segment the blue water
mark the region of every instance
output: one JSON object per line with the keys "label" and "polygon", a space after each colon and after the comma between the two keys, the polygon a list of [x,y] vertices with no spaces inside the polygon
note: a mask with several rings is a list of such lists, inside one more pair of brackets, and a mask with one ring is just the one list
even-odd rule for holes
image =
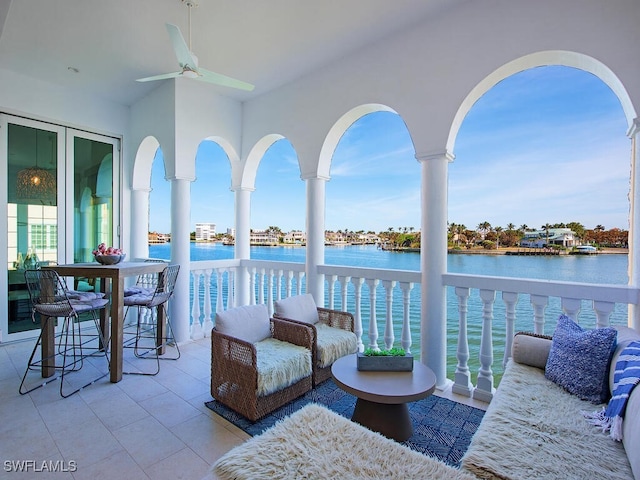
{"label": "blue water", "polygon": [[[628,284],[627,265],[628,259],[626,254],[604,254],[585,256],[518,256],[467,254],[448,255],[448,271],[452,273],[462,273],[493,276],[530,278],[548,280],[606,284]],[[378,250],[375,246],[346,246],[342,247],[327,247],[325,251],[325,264],[337,265],[420,271],[420,257],[418,253],[403,253]],[[482,322],[482,305],[478,291],[472,291],[468,306],[468,337],[470,356],[469,367],[472,372],[477,372],[479,365],[478,357]],[[448,375],[451,379],[455,370],[458,332],[458,303],[453,287],[448,287],[447,292],[447,328]],[[504,320],[504,306],[498,293],[494,308],[493,334],[494,354],[493,370],[497,382],[501,376],[505,329]],[[305,263],[305,247],[251,247],[251,259]],[[199,244],[191,243],[191,261],[229,259],[233,258],[233,247],[216,244]],[[413,344],[411,350],[414,355],[419,355],[420,289],[417,285],[411,292],[410,318]],[[533,331],[533,312],[528,295],[520,295],[516,310],[516,331],[522,330]],[[554,320],[561,312],[560,299],[551,298],[546,313],[545,333],[551,334],[555,326]],[[397,287],[394,292],[393,309],[396,343],[401,336],[402,298]],[[362,298],[363,342],[367,344],[369,310],[368,287],[364,286]],[[376,309],[378,319],[379,343],[383,334],[385,317],[384,292],[381,285]],[[579,317],[582,325],[595,326],[595,316],[588,302],[583,302],[583,309]],[[170,259],[170,244],[149,246],[150,257]],[[611,317],[612,324],[627,324],[626,305],[617,305]],[[347,310],[354,312],[354,285],[349,285]]]}
{"label": "blue water", "polygon": [[[627,254],[615,254],[556,256],[518,256],[467,254],[448,255],[448,271],[452,273],[462,273],[497,276],[531,278],[550,280],[613,284],[627,284]],[[327,247],[325,251],[325,264],[336,265],[420,271],[420,257],[418,253],[405,253],[382,251],[373,246],[359,246]],[[306,250],[302,247],[251,247],[250,255],[252,259],[294,262],[304,263]],[[233,259],[233,247],[220,244],[201,244],[191,243],[191,261]],[[149,245],[150,257],[170,259],[170,244]]]}

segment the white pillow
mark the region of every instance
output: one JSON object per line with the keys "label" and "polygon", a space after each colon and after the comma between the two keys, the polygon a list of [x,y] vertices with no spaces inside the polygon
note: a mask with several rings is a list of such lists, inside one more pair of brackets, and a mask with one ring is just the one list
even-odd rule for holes
{"label": "white pillow", "polygon": [[252,343],[256,343],[267,338],[271,337],[270,320],[267,308],[264,304],[243,306],[227,310],[216,314],[216,322],[215,327],[218,332]]}
{"label": "white pillow", "polygon": [[317,309],[313,296],[310,294],[306,294],[302,295],[298,295],[276,301],[275,306],[275,311],[278,316],[311,324],[316,324],[319,320]]}

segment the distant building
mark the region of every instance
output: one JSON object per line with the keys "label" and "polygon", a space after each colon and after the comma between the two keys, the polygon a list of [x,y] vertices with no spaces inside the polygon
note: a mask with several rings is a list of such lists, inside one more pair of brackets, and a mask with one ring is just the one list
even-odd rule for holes
{"label": "distant building", "polygon": [[226,235],[230,237],[235,238],[235,232],[236,232],[235,228],[227,228],[226,233]]}
{"label": "distant building", "polygon": [[279,241],[278,237],[276,233],[270,230],[252,230],[250,236],[250,243],[259,245],[270,244],[277,244]]}
{"label": "distant building", "polygon": [[284,243],[289,244],[306,244],[306,233],[298,230],[293,230],[289,232],[284,236]]}
{"label": "distant building", "polygon": [[526,232],[520,242],[521,247],[540,248],[552,245],[557,245],[565,247],[574,247],[577,243],[574,232],[568,228],[551,228],[548,230],[541,230],[530,232]]}
{"label": "distant building", "polygon": [[206,242],[215,240],[216,230],[216,224],[212,223],[196,223],[195,230],[195,242]]}
{"label": "distant building", "polygon": [[170,234],[167,234],[155,232],[148,232],[148,243],[151,244],[163,244],[169,242],[171,238]]}

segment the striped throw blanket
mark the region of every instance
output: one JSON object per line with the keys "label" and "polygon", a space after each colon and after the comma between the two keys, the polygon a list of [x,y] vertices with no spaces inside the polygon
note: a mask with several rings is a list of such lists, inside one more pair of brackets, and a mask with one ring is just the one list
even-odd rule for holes
{"label": "striped throw blanket", "polygon": [[640,383],[640,342],[636,341],[629,344],[622,352],[617,361],[614,374],[614,389],[610,400],[606,409],[592,413],[584,412],[583,413],[590,423],[602,428],[603,432],[610,432],[610,436],[617,441],[622,441],[622,425],[625,413],[627,401],[634,387]]}

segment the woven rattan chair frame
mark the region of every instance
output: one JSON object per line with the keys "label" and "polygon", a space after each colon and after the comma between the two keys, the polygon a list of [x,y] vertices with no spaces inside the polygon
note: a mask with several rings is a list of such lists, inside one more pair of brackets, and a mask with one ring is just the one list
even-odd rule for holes
{"label": "woven rattan chair frame", "polygon": [[[286,318],[275,314],[273,318],[278,318],[295,324],[302,328],[306,328],[311,331],[312,341],[313,377],[313,385],[315,386],[331,378],[331,365],[323,368],[318,366],[317,331],[315,325],[299,321]],[[319,320],[318,323],[324,324],[328,326],[345,330],[353,333],[355,324],[353,315],[351,313],[342,311],[328,309],[319,307],[317,308]]]}
{"label": "woven rattan chair frame", "polygon": [[[156,369],[152,372],[131,371],[122,373],[138,375],[157,375],[160,370],[160,360],[178,360],[180,356],[180,349],[175,339],[169,318],[167,305],[174,292],[180,265],[168,265],[159,275],[145,275],[138,279],[137,285],[153,289],[153,294],[148,296],[142,301],[128,302],[125,296],[125,302],[128,311],[130,307],[137,307],[138,311],[135,332],[132,336],[123,343],[123,348],[132,348],[136,358],[156,360]],[[151,324],[143,322],[145,310],[152,311],[155,307],[164,309],[167,332],[167,336],[159,339],[157,332],[157,314]],[[160,355],[160,351],[170,344],[176,348],[176,355],[172,356]],[[143,345],[144,341],[151,342],[153,346]]]}
{"label": "woven rattan chair frame", "polygon": [[[72,395],[105,377],[109,374],[109,359],[104,336],[100,326],[97,311],[105,308],[108,301],[94,300],[93,304],[79,301],[72,301],[66,284],[54,270],[25,270],[25,278],[32,306],[32,320],[34,324],[41,320],[41,330],[29,360],[19,388],[19,394],[26,394],[51,382],[60,378],[60,395],[65,398]],[[106,361],[105,372],[80,387],[68,392],[64,392],[65,376],[69,373],[79,371],[82,367],[86,358],[96,356],[104,357]],[[55,335],[53,354],[47,357],[34,360],[39,347],[42,343],[43,331],[49,327],[49,322],[55,322],[56,318],[64,318],[61,332]],[[48,378],[43,382],[31,388],[25,388],[25,381],[30,370],[50,369],[61,372],[59,376]],[[98,333],[89,335],[82,332],[79,316],[82,313],[89,313]],[[62,357],[62,363],[56,363],[56,357]]]}
{"label": "woven rattan chair frame", "polygon": [[[256,350],[253,344],[231,336],[220,333],[214,328],[211,333],[212,354],[211,375],[211,393],[213,398],[252,421],[255,421],[276,409],[309,391],[312,387],[312,375],[307,376],[295,383],[281,390],[266,396],[258,396],[258,376]],[[309,329],[301,329],[291,323],[277,319],[271,319],[271,329],[273,338],[307,348],[311,350],[311,337]]]}

